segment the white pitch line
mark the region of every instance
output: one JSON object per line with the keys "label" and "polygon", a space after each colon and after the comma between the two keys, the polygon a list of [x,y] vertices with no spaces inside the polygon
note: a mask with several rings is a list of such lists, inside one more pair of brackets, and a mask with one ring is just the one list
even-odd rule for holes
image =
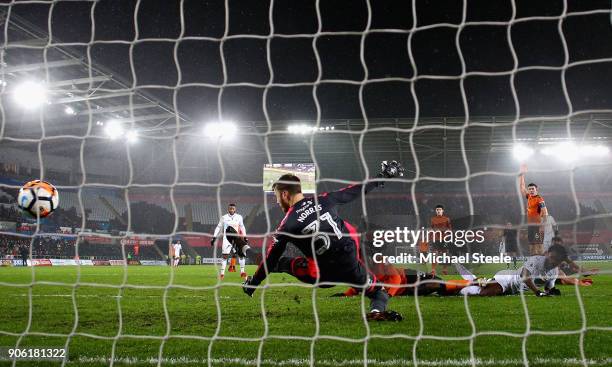
{"label": "white pitch line", "polygon": [[[162,298],[162,295],[132,295],[128,296],[106,295],[79,295],[77,294],[76,298],[86,298],[88,297],[93,298],[98,297],[102,298],[103,297],[116,298],[120,297],[127,298]],[[41,294],[32,294],[32,297],[72,297],[72,294],[51,294],[47,295]],[[167,298],[211,298],[207,295],[179,296],[168,295]],[[586,296],[585,298],[610,298],[610,296],[606,294],[595,294]],[[9,297],[28,297],[28,294],[25,293],[21,294],[13,294]],[[463,299],[463,296],[448,296],[443,298],[454,299]],[[235,297],[227,296],[220,296],[217,298],[226,299],[235,299]],[[570,298],[575,298],[575,295],[562,295],[566,299]],[[412,297],[407,297],[407,299],[412,299]],[[431,298],[436,298],[436,296],[432,296]],[[210,292],[210,290],[206,290],[206,292]],[[506,297],[513,297],[511,296],[503,296]]]}
{"label": "white pitch line", "polygon": [[[450,366],[454,367],[465,366],[523,366],[523,359],[477,359],[473,361],[466,359],[444,359],[440,360],[417,360],[419,366],[434,367]],[[583,366],[583,361],[576,358],[541,358],[537,357],[528,359],[534,363],[540,365],[563,366]],[[310,364],[309,359],[287,359],[283,360],[265,359],[261,361],[261,365],[276,366],[301,366]],[[341,360],[317,359],[315,364],[330,366],[363,366],[365,362],[361,359]],[[208,359],[202,359],[183,357],[181,358],[162,358],[162,364],[167,365],[200,364],[204,365],[209,363]],[[223,364],[233,364],[247,366],[258,366],[258,359],[232,358],[214,358],[209,362]],[[158,364],[158,358],[121,357],[113,360],[117,363],[130,365],[145,364]],[[387,366],[404,366],[412,364],[412,358],[406,359],[393,359],[387,360],[367,359],[368,364]],[[99,357],[80,357],[74,360],[69,360],[69,364],[83,365],[88,364],[110,363],[110,358],[98,356]],[[586,359],[586,365],[593,366],[602,366],[612,363],[612,358],[604,358],[602,359]],[[0,361],[11,361],[5,358]]]}
{"label": "white pitch line", "polygon": [[[161,299],[164,297],[161,295],[131,295],[127,296],[109,295],[78,295],[78,294],[74,297],[78,299],[81,298],[125,298],[129,299],[134,298],[156,298]],[[32,294],[31,297],[51,297],[70,298],[73,296],[70,294],[51,294],[47,295],[41,294]],[[178,298],[204,298],[209,299],[212,297],[210,295],[192,296],[174,296],[170,295],[165,298],[171,299]],[[28,294],[18,294],[16,295],[11,295],[11,297],[28,297]],[[217,298],[224,299],[230,299],[236,297],[224,296],[220,296]]]}

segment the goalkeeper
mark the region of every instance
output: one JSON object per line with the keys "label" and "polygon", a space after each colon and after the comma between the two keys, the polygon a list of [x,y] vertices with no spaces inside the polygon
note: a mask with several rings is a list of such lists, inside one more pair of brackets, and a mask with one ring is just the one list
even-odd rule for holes
{"label": "goalkeeper", "polygon": [[[367,320],[388,321],[400,321],[403,317],[398,313],[386,309],[389,296],[386,290],[378,284],[375,275],[368,271],[361,257],[358,233],[352,225],[340,218],[337,212],[337,206],[353,201],[363,193],[367,193],[381,184],[381,181],[364,184],[352,185],[335,192],[321,194],[317,199],[303,197],[299,178],[291,174],[284,174],[273,186],[277,201],[285,215],[277,229],[273,244],[269,247],[266,256],[253,276],[248,278],[243,287],[245,293],[252,296],[258,286],[270,272],[287,272],[303,282],[311,284],[318,282],[348,283],[363,292],[371,299],[370,311],[367,315]],[[403,169],[399,163],[394,161],[388,163],[384,160],[379,178],[391,178],[403,176]],[[281,257],[288,243],[293,243],[306,257]],[[252,257],[255,253],[238,237],[234,237],[239,253]]]}

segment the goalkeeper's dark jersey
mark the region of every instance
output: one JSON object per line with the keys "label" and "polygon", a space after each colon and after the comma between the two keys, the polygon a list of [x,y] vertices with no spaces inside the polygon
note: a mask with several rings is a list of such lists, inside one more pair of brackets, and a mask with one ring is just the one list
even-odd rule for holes
{"label": "goalkeeper's dark jersey", "polygon": [[372,182],[365,185],[352,185],[335,192],[327,193],[317,196],[317,200],[313,197],[307,197],[290,207],[277,229],[273,244],[268,247],[266,256],[254,275],[251,284],[258,285],[266,278],[267,272],[272,272],[275,268],[288,243],[295,245],[305,256],[316,260],[320,273],[320,281],[341,281],[354,278],[345,276],[357,267],[360,260],[358,245],[358,234],[353,226],[338,216],[337,205],[345,204],[376,187],[377,183]]}

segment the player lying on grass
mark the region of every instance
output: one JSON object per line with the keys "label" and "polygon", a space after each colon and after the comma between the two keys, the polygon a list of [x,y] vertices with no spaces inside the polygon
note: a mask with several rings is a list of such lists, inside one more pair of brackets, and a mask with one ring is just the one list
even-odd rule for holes
{"label": "player lying on grass", "polygon": [[[435,293],[441,296],[446,296],[457,295],[462,288],[474,284],[470,281],[465,279],[449,280],[444,281],[442,278],[436,276],[432,273],[426,273],[410,269],[402,269],[389,264],[371,264],[370,268],[377,278],[378,282],[382,284],[385,288],[390,297],[401,296],[412,296],[417,295],[422,296]],[[359,290],[355,288],[351,287],[344,292],[331,295],[334,297],[350,297],[359,294]]]}
{"label": "player lying on grass", "polygon": [[[463,288],[460,293],[464,295],[494,296],[512,294],[516,294],[530,290],[538,297],[550,295],[557,295],[561,293],[554,286],[559,273],[558,268],[563,262],[568,260],[566,248],[561,245],[556,244],[551,246],[544,255],[538,255],[529,257],[522,267],[517,270],[504,270],[496,273],[492,280],[482,282],[482,285],[475,285]],[[460,264],[456,264],[457,269],[464,279],[477,282],[477,278]],[[538,288],[535,283],[536,278],[544,282],[545,290],[543,291]]]}
{"label": "player lying on grass", "polygon": [[561,285],[569,285],[590,286],[593,284],[593,280],[589,277],[598,273],[599,269],[595,268],[589,269],[582,267],[572,261],[568,261],[560,265],[559,270],[558,280]]}
{"label": "player lying on grass", "polygon": [[[353,201],[363,193],[367,193],[381,184],[380,180],[364,184],[352,185],[338,191],[307,198],[302,194],[301,183],[298,177],[291,174],[285,174],[273,186],[277,201],[285,215],[277,229],[273,244],[268,248],[266,256],[253,276],[248,278],[243,287],[245,293],[251,296],[270,272],[287,272],[303,282],[311,284],[319,283],[323,286],[334,286],[330,283],[347,283],[364,292],[371,300],[370,312],[366,315],[368,320],[382,320],[399,321],[403,318],[399,313],[387,310],[388,295],[386,290],[379,285],[374,274],[368,271],[361,257],[358,233],[355,228],[338,215],[337,206]],[[384,161],[378,178],[391,178],[403,176],[403,169],[399,163],[394,161],[389,163]],[[288,243],[295,245],[305,256],[301,257],[282,257]],[[236,245],[239,251],[250,257],[257,254],[242,241],[236,240]]]}
{"label": "player lying on grass", "polygon": [[[558,282],[563,285],[569,285],[592,286],[593,280],[589,278],[580,278],[580,276],[588,277],[597,273],[600,270],[595,268],[591,269],[587,269],[579,265],[572,260],[568,259],[559,266]],[[554,245],[563,245],[563,239],[557,234],[552,238],[551,243]],[[577,275],[577,277],[573,277],[572,275]]]}

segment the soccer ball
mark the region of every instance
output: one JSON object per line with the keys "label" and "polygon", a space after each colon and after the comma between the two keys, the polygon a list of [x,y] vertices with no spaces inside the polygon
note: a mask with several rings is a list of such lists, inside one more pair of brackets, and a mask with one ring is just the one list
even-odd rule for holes
{"label": "soccer ball", "polygon": [[42,218],[46,217],[52,213],[58,207],[59,201],[59,195],[57,189],[51,184],[47,182],[39,180],[35,180],[28,182],[20,189],[18,197],[18,206],[26,213],[35,218],[39,216]]}

